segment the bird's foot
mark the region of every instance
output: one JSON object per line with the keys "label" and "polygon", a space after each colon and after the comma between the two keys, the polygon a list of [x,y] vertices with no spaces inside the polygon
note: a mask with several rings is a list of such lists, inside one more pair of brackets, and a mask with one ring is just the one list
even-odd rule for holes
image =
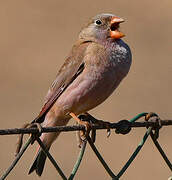
{"label": "bird's foot", "polygon": [[[109,122],[104,121],[95,119],[93,116],[86,112],[86,113],[79,115],[79,117],[78,117],[82,122],[86,122],[90,124],[91,126],[91,139],[93,143],[95,142],[96,138],[96,128],[95,130],[92,126],[93,124],[103,126],[101,127],[106,127],[107,129],[107,137],[109,137],[111,133],[111,131],[110,127],[111,123]],[[81,147],[83,143],[83,141],[87,140],[86,139],[86,136],[83,136],[83,131],[78,131],[77,134],[77,138],[78,146]]]}
{"label": "bird's foot", "polygon": [[107,128],[107,136],[108,138],[111,134],[111,130],[110,127],[111,123],[107,121],[99,120],[95,119],[94,117],[87,112],[82,115],[86,116],[84,117],[90,121],[90,123],[97,125],[99,125]]}
{"label": "bird's foot", "polygon": [[[21,128],[38,128],[39,132],[39,136],[41,134],[42,130],[42,128],[40,124],[38,123],[28,123],[24,124]],[[23,143],[23,138],[24,134],[19,134],[18,139],[16,145],[16,149],[15,156],[19,153]],[[35,140],[33,140],[32,145],[34,141]]]}
{"label": "bird's foot", "polygon": [[85,126],[85,130],[84,131],[82,130],[77,132],[77,136],[78,146],[81,147],[84,141],[86,141],[87,138],[89,134],[92,127],[90,123],[87,121],[83,121],[79,118],[73,113],[71,111],[70,116],[74,118],[74,119],[77,123],[77,124]]}
{"label": "bird's foot", "polygon": [[[86,140],[86,137],[82,135],[82,132],[80,131],[76,131],[76,133],[77,145],[80,149],[81,148],[83,144]],[[77,124],[78,124],[78,123],[77,122]]]}

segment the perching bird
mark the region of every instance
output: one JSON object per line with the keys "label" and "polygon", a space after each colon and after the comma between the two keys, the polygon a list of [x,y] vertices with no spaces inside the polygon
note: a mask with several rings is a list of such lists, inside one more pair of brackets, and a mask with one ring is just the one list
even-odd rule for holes
{"label": "perching bird", "polygon": [[[126,43],[120,39],[125,35],[119,31],[119,24],[123,22],[124,20],[112,14],[100,14],[92,18],[88,22],[79,33],[79,38],[72,48],[71,52],[60,69],[55,80],[50,88],[46,97],[46,101],[38,117],[32,122],[42,123],[43,127],[59,126],[66,125],[71,117],[72,117],[80,123],[82,122],[77,117],[79,114],[84,113],[92,109],[106,100],[117,87],[121,81],[127,74],[130,68],[132,56],[131,55],[130,49]],[[40,177],[44,168],[46,157],[43,151],[39,148],[35,159],[30,169],[29,174],[35,170]],[[59,134],[60,133],[43,133],[40,138],[49,150],[52,144]]]}

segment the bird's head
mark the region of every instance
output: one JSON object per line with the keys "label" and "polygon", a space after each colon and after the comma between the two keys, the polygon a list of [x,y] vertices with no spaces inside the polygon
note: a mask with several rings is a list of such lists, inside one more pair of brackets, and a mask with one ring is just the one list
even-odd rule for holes
{"label": "bird's head", "polygon": [[100,14],[90,19],[88,23],[84,26],[79,35],[80,40],[81,39],[90,40],[105,40],[109,38],[114,39],[119,39],[125,36],[122,32],[119,31],[119,24],[125,21],[123,19],[116,16],[112,14]]}

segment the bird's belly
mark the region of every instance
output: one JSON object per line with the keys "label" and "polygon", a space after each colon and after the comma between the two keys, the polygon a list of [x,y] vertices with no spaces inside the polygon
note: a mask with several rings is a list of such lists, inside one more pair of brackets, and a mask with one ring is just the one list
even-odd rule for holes
{"label": "bird's belly", "polygon": [[67,114],[70,112],[74,112],[75,114],[79,114],[87,111],[95,107],[103,102],[106,98],[110,96],[110,95],[118,85],[122,78],[118,78],[117,80],[115,73],[111,72],[103,72],[102,74],[93,72],[95,73],[94,74],[85,72],[85,75],[78,76],[76,80],[73,81],[73,82],[65,91],[59,98],[56,102],[57,108],[59,112],[59,106],[62,114]]}

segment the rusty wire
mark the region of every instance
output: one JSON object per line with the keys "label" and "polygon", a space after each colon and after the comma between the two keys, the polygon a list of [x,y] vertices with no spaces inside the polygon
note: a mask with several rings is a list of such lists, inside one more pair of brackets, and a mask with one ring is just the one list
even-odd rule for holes
{"label": "rusty wire", "polygon": [[[153,141],[158,150],[165,161],[170,170],[172,171],[172,165],[170,161],[163,150],[158,141],[159,133],[159,129],[163,127],[163,126],[167,126],[172,125],[172,120],[161,120],[156,113],[141,113],[129,120],[121,120],[116,123],[109,123],[110,129],[115,129],[116,134],[128,134],[133,128],[142,127],[146,127],[147,129],[143,138],[129,159],[116,176],[115,174],[114,174],[101,155],[95,145],[90,136],[88,136],[86,140],[82,146],[79,154],[75,164],[68,179],[53,157],[45,147],[37,134],[39,134],[39,130],[36,128],[26,128],[4,129],[0,129],[0,135],[29,134],[33,134],[27,141],[10,166],[6,171],[1,177],[0,180],[4,180],[12,170],[18,162],[24,153],[31,143],[36,140],[43,150],[63,180],[73,180],[76,173],[81,163],[85,150],[87,142],[88,140],[88,143],[107,172],[112,179],[113,180],[118,180],[125,172],[140,151],[147,139],[149,135]],[[59,126],[57,127],[51,127],[43,128],[41,133],[60,132],[77,131],[81,130],[85,130],[85,126]],[[104,129],[109,129],[106,125],[101,124],[101,125],[94,124],[95,121],[101,121],[92,117],[88,117],[90,118],[86,120],[93,122],[92,127],[93,131]],[[145,118],[144,121],[135,122],[141,118]]]}

